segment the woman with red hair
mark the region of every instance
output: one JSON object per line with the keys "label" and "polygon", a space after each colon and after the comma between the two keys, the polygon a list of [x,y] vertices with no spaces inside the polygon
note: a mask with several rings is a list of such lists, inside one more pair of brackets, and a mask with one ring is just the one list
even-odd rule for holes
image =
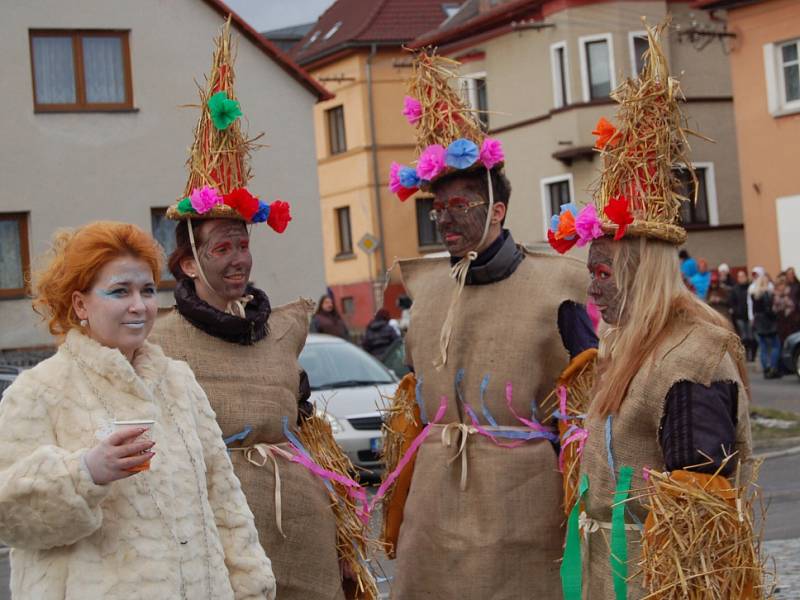
{"label": "woman with red hair", "polygon": [[161,250],[152,238],[134,225],[98,221],[72,232],[57,233],[51,252],[34,279],[34,308],[47,322],[51,333],[60,339],[57,354],[22,374],[5,393],[0,408],[0,540],[11,547],[11,590],[14,597],[34,598],[217,599],[273,599],[275,586],[270,564],[258,540],[253,518],[233,470],[208,400],[187,364],[167,358],[159,347],[146,342],[157,312],[156,288],[161,266]]}

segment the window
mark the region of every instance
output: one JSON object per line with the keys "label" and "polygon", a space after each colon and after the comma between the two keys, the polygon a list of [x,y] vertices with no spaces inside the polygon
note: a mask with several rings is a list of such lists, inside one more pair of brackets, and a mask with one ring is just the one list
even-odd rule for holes
{"label": "window", "polygon": [[329,149],[331,155],[345,152],[347,150],[343,107],[341,105],[326,111],[326,116],[328,129]]}
{"label": "window", "polygon": [[337,255],[349,255],[353,254],[350,215],[350,210],[348,206],[335,209],[337,223],[338,237],[338,251]]}
{"label": "window", "polygon": [[763,45],[767,88],[768,110],[774,116],[800,112],[800,39]]}
{"label": "window", "polygon": [[611,34],[603,34],[598,36],[588,36],[579,38],[579,45],[581,49],[581,71],[583,87],[583,98],[585,102],[597,99],[607,98],[615,85],[613,53],[612,39]]}
{"label": "window", "polygon": [[430,220],[429,214],[433,207],[433,197],[416,198],[416,211],[417,225],[418,243],[419,247],[432,246],[441,246],[442,240],[436,222]]}
{"label": "window", "polygon": [[573,194],[573,183],[572,174],[566,174],[545,178],[541,180],[542,205],[544,220],[544,235],[546,240],[551,217],[560,213],[560,205],[572,202]]}
{"label": "window", "polygon": [[28,240],[28,213],[0,213],[0,298],[10,298],[22,296],[26,293],[26,278],[30,270],[30,260]]}
{"label": "window", "polygon": [[349,297],[343,297],[341,302],[342,308],[342,313],[345,315],[353,315],[355,312],[355,298],[347,296]]}
{"label": "window", "polygon": [[129,110],[133,108],[128,31],[32,30],[30,36],[31,65],[33,77],[34,109],[41,112]]}
{"label": "window", "polygon": [[554,105],[557,109],[566,106],[571,103],[569,91],[569,70],[567,58],[567,48],[565,42],[561,42],[551,45],[551,64],[553,85]]}
{"label": "window", "polygon": [[476,116],[481,123],[484,131],[488,131],[489,124],[488,105],[486,81],[486,73],[476,73],[464,76],[464,89],[469,106],[474,110],[478,111]]}
{"label": "window", "polygon": [[643,31],[629,32],[629,41],[632,76],[636,77],[640,74],[644,64],[644,54],[649,48],[649,44],[646,32]]}
{"label": "window", "polygon": [[[163,249],[166,257],[169,257],[171,253],[175,250],[176,245],[175,230],[177,223],[174,221],[166,218],[166,208],[151,208],[151,228],[153,236]],[[172,287],[174,279],[165,261],[161,274],[161,287]]]}
{"label": "window", "polygon": [[681,208],[681,221],[684,226],[715,226],[719,224],[715,184],[713,163],[694,163],[693,167],[697,178],[697,203],[692,202],[694,195],[694,187],[691,175],[687,169],[674,169],[678,182],[677,191],[690,200],[684,202]]}

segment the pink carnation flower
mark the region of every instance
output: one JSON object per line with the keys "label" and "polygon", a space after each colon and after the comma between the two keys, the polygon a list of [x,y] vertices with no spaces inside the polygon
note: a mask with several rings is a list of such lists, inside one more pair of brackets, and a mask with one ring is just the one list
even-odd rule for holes
{"label": "pink carnation flower", "polygon": [[445,169],[445,156],[446,150],[442,145],[434,144],[426,148],[421,154],[418,160],[417,169],[417,173],[420,179],[428,181],[432,180]]}
{"label": "pink carnation flower", "polygon": [[589,204],[579,212],[575,222],[575,229],[578,236],[577,246],[582,247],[593,240],[603,236],[601,224],[594,204]]}
{"label": "pink carnation flower", "polygon": [[200,214],[206,213],[212,209],[215,206],[223,203],[223,200],[217,190],[207,185],[200,188],[195,188],[190,195],[190,202],[195,211]]}
{"label": "pink carnation flower", "polygon": [[397,194],[403,187],[400,181],[399,176],[399,172],[403,165],[393,161],[390,168],[389,183],[389,188],[392,193]]}
{"label": "pink carnation flower", "polygon": [[479,159],[487,169],[490,169],[497,164],[504,160],[504,154],[501,143],[500,141],[492,138],[485,138],[480,150]]}
{"label": "pink carnation flower", "polygon": [[408,120],[409,124],[414,125],[420,120],[422,113],[422,108],[420,102],[414,98],[409,96],[404,96],[404,108],[402,113]]}

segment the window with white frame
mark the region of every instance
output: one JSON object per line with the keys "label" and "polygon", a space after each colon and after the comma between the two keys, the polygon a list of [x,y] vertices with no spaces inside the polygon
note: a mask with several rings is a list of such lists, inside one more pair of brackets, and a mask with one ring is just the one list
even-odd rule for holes
{"label": "window with white frame", "polygon": [[551,217],[560,213],[560,207],[573,201],[573,179],[572,174],[565,174],[544,178],[540,181],[542,202],[542,212],[544,219],[544,235],[546,239]]}
{"label": "window with white frame", "polygon": [[[176,238],[175,231],[177,222],[166,217],[167,208],[161,207],[154,207],[150,209],[151,211],[151,230],[153,236],[163,249],[165,256],[170,256],[176,247]],[[160,287],[170,287],[174,280],[166,262],[162,267]]]}
{"label": "window with white frame", "polygon": [[569,105],[571,102],[569,88],[569,68],[566,42],[561,41],[550,46],[551,58],[551,68],[553,87],[554,104],[555,108],[560,108]]}
{"label": "window with white frame", "polygon": [[768,97],[768,107],[771,114],[778,116],[782,114],[800,112],[800,39],[786,41],[772,44],[765,44],[764,49],[765,69]]}
{"label": "window with white frame", "polygon": [[616,85],[614,72],[613,45],[611,33],[591,36],[586,36],[579,38],[581,69],[583,88],[583,98],[585,102],[597,99],[607,98]]}
{"label": "window with white frame", "polygon": [[486,72],[465,75],[463,81],[465,95],[470,107],[474,110],[478,111],[477,116],[481,123],[484,130],[488,130],[489,125],[488,104],[486,82]]}
{"label": "window with white frame", "polygon": [[646,31],[636,31],[634,32],[629,32],[629,44],[631,67],[632,76],[636,77],[640,74],[644,64],[644,53],[650,48]]}
{"label": "window with white frame", "polygon": [[716,191],[714,167],[713,163],[692,163],[697,180],[696,189],[696,202],[694,201],[695,195],[695,185],[690,172],[685,169],[675,169],[675,174],[678,181],[677,191],[688,199],[682,203],[680,214],[683,226],[714,226],[719,225],[718,209]]}

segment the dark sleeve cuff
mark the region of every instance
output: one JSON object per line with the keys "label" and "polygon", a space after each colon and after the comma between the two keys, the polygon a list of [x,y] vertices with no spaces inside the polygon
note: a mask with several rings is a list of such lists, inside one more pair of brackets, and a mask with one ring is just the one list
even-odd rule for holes
{"label": "dark sleeve cuff", "polygon": [[557,323],[564,347],[568,350],[571,360],[588,349],[598,347],[598,338],[590,318],[584,305],[567,299],[559,305]]}
{"label": "dark sleeve cuff", "polygon": [[[725,457],[733,451],[736,439],[738,388],[734,382],[714,382],[709,386],[687,381],[674,383],[667,394],[659,434],[666,470],[671,471],[689,468],[697,472],[713,473],[718,470]],[[720,472],[727,477],[735,469],[732,461]]]}

